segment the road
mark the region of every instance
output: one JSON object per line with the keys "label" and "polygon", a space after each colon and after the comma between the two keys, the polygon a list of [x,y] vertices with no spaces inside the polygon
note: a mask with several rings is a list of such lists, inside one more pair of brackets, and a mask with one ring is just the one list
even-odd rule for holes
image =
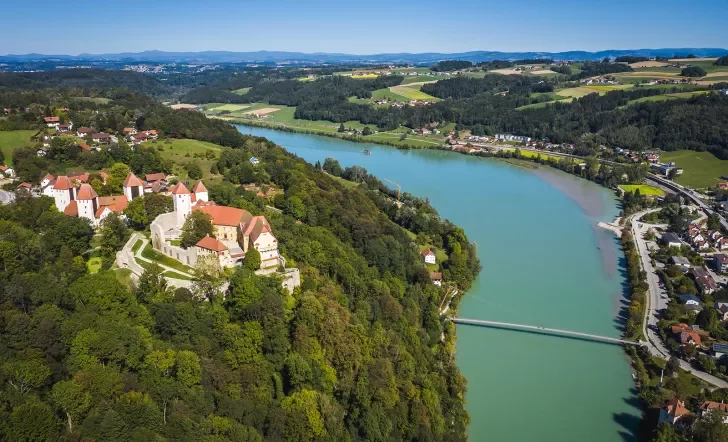
{"label": "road", "polygon": [[[644,235],[649,229],[655,226],[637,221],[644,215],[660,209],[652,209],[639,212],[630,217],[632,224],[632,233],[636,247],[641,259],[641,267],[646,272],[649,292],[646,298],[645,314],[642,325],[643,333],[647,340],[647,347],[651,354],[667,361],[672,356],[662,341],[657,331],[657,326],[660,316],[660,312],[667,307],[668,300],[666,292],[661,288],[659,279],[652,265]],[[728,383],[708,373],[697,370],[690,365],[687,361],[680,359],[680,367],[708,383],[721,388],[728,388]]]}
{"label": "road", "polygon": [[14,193],[3,190],[0,190],[0,204],[8,204],[14,200]]}

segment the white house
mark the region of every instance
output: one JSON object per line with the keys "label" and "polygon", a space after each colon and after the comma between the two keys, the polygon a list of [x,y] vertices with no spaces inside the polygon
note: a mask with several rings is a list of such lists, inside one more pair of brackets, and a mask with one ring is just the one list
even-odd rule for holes
{"label": "white house", "polygon": [[44,121],[48,128],[49,127],[56,127],[61,124],[60,122],[60,118],[58,117],[44,117]]}
{"label": "white house", "polygon": [[426,264],[436,264],[436,257],[434,253],[429,249],[426,249],[421,252],[423,257]]}
{"label": "white house", "polygon": [[250,158],[249,162],[253,165],[255,166],[259,164],[261,162],[254,156]]}
{"label": "white house", "polygon": [[64,212],[67,207],[75,197],[76,190],[71,181],[67,176],[60,176],[56,178],[53,187],[53,194],[57,210]]}
{"label": "white house", "polygon": [[10,177],[14,177],[15,175],[15,173],[14,169],[4,165],[0,165],[0,172],[2,172],[5,176]]}
{"label": "white house", "polygon": [[728,423],[728,404],[725,404],[721,401],[720,403],[712,401],[704,401],[699,407],[699,415],[701,418],[706,416],[707,414],[715,412],[719,413],[722,417],[723,423]]}
{"label": "white house", "polygon": [[123,183],[123,191],[126,198],[130,201],[138,197],[143,196],[144,192],[144,182],[137,177],[130,171]]}

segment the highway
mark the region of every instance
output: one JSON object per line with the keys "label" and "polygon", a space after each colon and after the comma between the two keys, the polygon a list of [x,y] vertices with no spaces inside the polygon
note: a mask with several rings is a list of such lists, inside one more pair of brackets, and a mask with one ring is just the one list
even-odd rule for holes
{"label": "highway", "polygon": [[[636,213],[630,217],[632,224],[632,233],[636,247],[641,259],[641,267],[646,272],[649,292],[646,298],[647,302],[642,327],[643,334],[647,340],[647,347],[651,354],[668,361],[671,355],[659,336],[657,326],[661,313],[667,306],[668,300],[666,292],[661,288],[659,279],[652,265],[644,235],[653,225],[642,223],[638,221],[645,214],[659,210],[660,209],[651,209]],[[708,383],[721,388],[728,388],[728,383],[708,373],[697,370],[690,365],[687,361],[680,359],[680,367]]]}

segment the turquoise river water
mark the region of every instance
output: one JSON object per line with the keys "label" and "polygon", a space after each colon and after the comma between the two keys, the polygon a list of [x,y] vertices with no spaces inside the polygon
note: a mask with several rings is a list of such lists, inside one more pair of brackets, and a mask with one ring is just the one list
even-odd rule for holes
{"label": "turquoise river water", "polygon": [[[265,137],[312,163],[332,156],[344,166],[360,165],[376,176],[399,182],[403,191],[429,198],[442,216],[464,228],[470,240],[475,241],[483,269],[470,291],[463,297],[458,313],[459,317],[521,323],[618,337],[622,323],[618,313],[625,307],[623,257],[613,233],[596,227],[598,221],[612,221],[619,213],[618,203],[610,190],[553,169],[523,167],[496,160],[432,150],[403,151],[381,145],[357,143],[331,138],[240,126],[240,132]],[[633,440],[640,414],[627,358],[620,346],[528,333],[460,325],[457,332],[457,365],[468,380],[467,409],[471,418],[468,435],[472,441],[584,441],[605,442]],[[371,155],[361,154],[363,148],[372,151]]]}

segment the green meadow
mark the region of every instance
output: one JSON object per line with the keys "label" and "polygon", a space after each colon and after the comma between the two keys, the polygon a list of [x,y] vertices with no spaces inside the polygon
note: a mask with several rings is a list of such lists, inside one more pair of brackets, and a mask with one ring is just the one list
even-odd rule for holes
{"label": "green meadow", "polygon": [[721,176],[728,176],[728,160],[720,160],[711,153],[707,152],[701,152],[682,150],[684,151],[663,152],[660,157],[660,162],[675,162],[676,166],[685,169],[683,173],[676,177],[676,181],[681,184],[694,188],[703,188],[716,185],[721,180]]}

